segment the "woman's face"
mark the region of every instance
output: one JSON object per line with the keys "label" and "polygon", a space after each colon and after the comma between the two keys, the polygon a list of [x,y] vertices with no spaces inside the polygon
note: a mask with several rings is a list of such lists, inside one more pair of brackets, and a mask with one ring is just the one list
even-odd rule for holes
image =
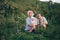
{"label": "woman's face", "polygon": [[29,17],[33,17],[33,14],[29,14]]}
{"label": "woman's face", "polygon": [[27,13],[29,17],[33,17],[34,14],[33,11],[28,11]]}

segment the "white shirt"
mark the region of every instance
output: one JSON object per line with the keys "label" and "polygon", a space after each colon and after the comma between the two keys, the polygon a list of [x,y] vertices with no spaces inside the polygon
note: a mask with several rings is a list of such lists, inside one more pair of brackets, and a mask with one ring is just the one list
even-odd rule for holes
{"label": "white shirt", "polygon": [[33,16],[34,21],[32,21],[32,19],[28,17],[27,16],[26,23],[25,30],[31,30],[29,29],[32,28],[27,25],[33,24],[37,24],[36,18],[34,17]]}
{"label": "white shirt", "polygon": [[[40,23],[47,22],[46,18],[42,16],[42,18],[40,21],[42,22]],[[37,18],[37,24],[39,24],[39,20]]]}

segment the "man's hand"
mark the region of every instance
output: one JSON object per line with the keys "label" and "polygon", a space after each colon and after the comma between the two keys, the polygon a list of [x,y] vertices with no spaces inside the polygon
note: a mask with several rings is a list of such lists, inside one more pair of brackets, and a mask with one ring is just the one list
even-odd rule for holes
{"label": "man's hand", "polygon": [[42,22],[41,24],[45,24],[45,25],[49,23],[45,22]]}

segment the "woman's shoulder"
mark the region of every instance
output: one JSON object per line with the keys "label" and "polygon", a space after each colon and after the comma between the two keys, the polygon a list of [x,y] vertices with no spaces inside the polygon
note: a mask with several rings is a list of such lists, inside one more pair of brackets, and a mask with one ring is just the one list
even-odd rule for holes
{"label": "woman's shoulder", "polygon": [[29,19],[29,17],[25,18],[28,19]]}
{"label": "woman's shoulder", "polygon": [[35,18],[34,15],[33,18]]}

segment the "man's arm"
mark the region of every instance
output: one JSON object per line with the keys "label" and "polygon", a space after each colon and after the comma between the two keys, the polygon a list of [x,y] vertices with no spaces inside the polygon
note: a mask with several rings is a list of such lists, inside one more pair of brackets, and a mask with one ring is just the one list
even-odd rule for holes
{"label": "man's arm", "polygon": [[45,17],[43,17],[43,24],[48,24],[48,23]]}

